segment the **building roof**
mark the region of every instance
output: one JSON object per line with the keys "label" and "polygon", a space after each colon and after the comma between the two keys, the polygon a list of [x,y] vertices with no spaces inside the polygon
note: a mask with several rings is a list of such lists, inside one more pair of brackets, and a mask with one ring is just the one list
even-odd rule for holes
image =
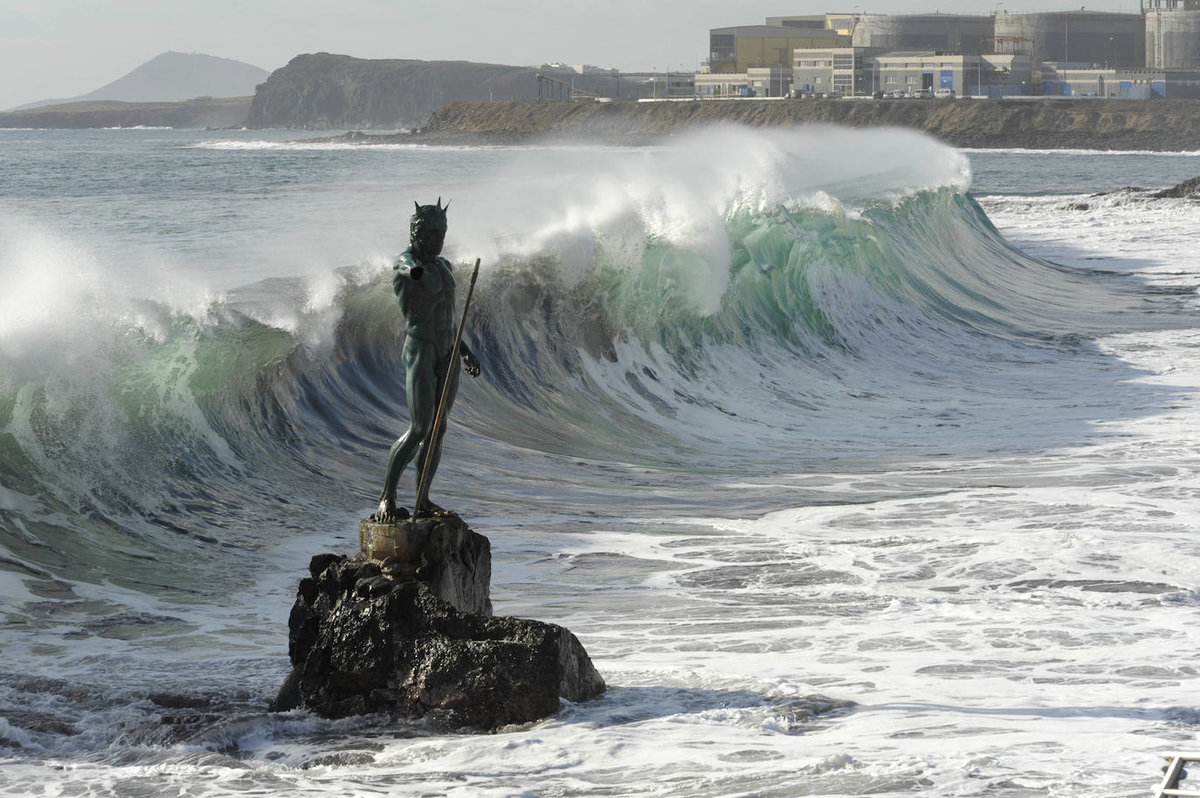
{"label": "building roof", "polygon": [[803,28],[790,26],[770,25],[746,25],[709,29],[709,34],[732,34],[736,36],[784,38],[812,38],[816,36],[826,36],[833,39],[838,35],[836,31],[829,29]]}

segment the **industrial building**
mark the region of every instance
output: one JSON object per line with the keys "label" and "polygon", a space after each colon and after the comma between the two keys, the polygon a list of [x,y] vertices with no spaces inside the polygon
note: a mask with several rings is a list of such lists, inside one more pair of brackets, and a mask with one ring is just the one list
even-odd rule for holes
{"label": "industrial building", "polygon": [[710,73],[699,73],[694,76],[694,88],[695,96],[706,99],[745,97],[784,97],[789,95],[793,81],[793,70],[789,67],[751,67],[746,72]]}
{"label": "industrial building", "polygon": [[772,24],[711,29],[709,34],[710,42],[707,71],[711,73],[746,73],[751,68],[788,67],[793,61],[793,50],[850,46],[851,38],[848,29],[835,27],[838,21],[847,21],[851,18],[844,15],[822,15],[811,17],[772,18]]}
{"label": "industrial building", "polygon": [[1176,71],[1146,68],[1112,69],[1079,68],[1068,65],[1047,64],[1043,64],[1042,81],[1042,95],[1047,96],[1120,98],[1125,99],[1148,99],[1156,97],[1167,97],[1200,99],[1200,73],[1195,70]]}
{"label": "industrial building", "polygon": [[907,52],[891,52],[874,57],[878,74],[878,89],[887,92],[929,92],[950,91],[955,96],[969,95],[995,98],[1028,94],[1032,76],[1031,63],[1028,56],[1017,54],[968,54],[933,51],[911,51]]}
{"label": "industrial building", "polygon": [[794,91],[802,95],[835,92],[844,96],[873,95],[877,90],[893,95],[911,96],[923,93],[952,92],[954,96],[972,95],[990,97],[1001,97],[1028,94],[1032,76],[1029,56],[1013,54],[964,54],[927,50],[895,51],[853,47],[824,50],[796,51],[794,72]]}
{"label": "industrial building", "polygon": [[1152,69],[1171,70],[1200,70],[1200,0],[1144,0],[1142,5],[1145,21],[1145,66]]}
{"label": "industrial building", "polygon": [[[696,90],[699,96],[785,96],[790,88],[801,94],[835,92],[849,96],[869,95],[879,91],[943,91],[989,97],[1024,95],[1127,97],[1200,96],[1200,0],[1141,0],[1141,13],[1094,12],[1088,10],[1028,13],[895,15],[852,13],[767,18],[766,24],[710,30],[710,56],[705,75],[697,75]],[[791,64],[791,76],[778,74]]]}

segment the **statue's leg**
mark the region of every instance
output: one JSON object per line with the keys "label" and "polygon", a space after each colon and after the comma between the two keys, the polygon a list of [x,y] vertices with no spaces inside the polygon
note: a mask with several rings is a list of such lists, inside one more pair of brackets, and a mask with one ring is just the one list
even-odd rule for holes
{"label": "statue's leg", "polygon": [[406,370],[406,391],[409,416],[409,429],[391,446],[384,489],[380,501],[394,507],[397,484],[402,472],[422,448],[436,409],[437,395],[437,381],[434,367],[435,356],[431,346],[410,339],[405,345],[404,358]]}
{"label": "statue's leg", "polygon": [[[444,360],[439,366],[437,374],[437,394],[439,399],[444,386],[444,380],[448,377],[451,382],[447,397],[444,419],[434,442],[434,449],[429,464],[430,471],[429,480],[430,485],[440,462],[442,442],[448,427],[447,419],[456,397],[461,369],[457,361],[452,364],[448,360]],[[422,476],[425,460],[423,446],[417,464],[417,480],[419,485]]]}

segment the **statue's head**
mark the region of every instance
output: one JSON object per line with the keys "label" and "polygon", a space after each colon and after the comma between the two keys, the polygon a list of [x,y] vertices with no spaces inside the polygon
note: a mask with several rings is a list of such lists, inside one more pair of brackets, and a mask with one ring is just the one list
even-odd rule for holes
{"label": "statue's head", "polygon": [[416,209],[410,220],[410,240],[412,245],[422,256],[431,258],[440,255],[448,225],[446,213],[449,206],[449,201],[444,208],[439,197],[436,205],[420,205],[414,202]]}

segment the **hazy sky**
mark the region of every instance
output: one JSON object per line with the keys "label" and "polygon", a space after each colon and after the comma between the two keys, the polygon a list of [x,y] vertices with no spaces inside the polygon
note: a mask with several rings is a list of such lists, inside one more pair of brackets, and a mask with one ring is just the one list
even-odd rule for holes
{"label": "hazy sky", "polygon": [[[0,110],[42,99],[74,97],[98,89],[165,51],[196,52],[243,61],[273,71],[298,54],[324,51],[360,57],[468,60],[518,65],[557,61],[616,67],[625,70],[695,69],[706,56],[708,28],[762,23],[766,17],[856,10],[868,13],[915,13],[939,10],[965,13],[1077,9],[1071,2],[968,0],[866,0],[844,3],[815,4],[810,0],[590,0],[321,0],[0,0]],[[1088,10],[1137,12],[1138,0],[1098,0],[1087,3]]]}

